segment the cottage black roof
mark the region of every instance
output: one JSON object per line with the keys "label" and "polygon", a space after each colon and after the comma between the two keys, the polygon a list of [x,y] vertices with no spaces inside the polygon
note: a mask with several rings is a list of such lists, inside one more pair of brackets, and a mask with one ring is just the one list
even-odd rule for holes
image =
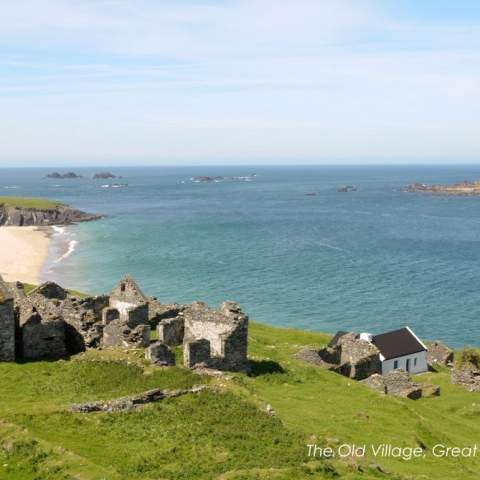
{"label": "cottage black roof", "polygon": [[426,351],[426,348],[413,333],[409,328],[403,328],[401,329],[374,336],[372,342],[380,351],[386,360],[394,358],[416,353],[423,351]]}
{"label": "cottage black roof", "polygon": [[338,331],[328,344],[329,345],[327,346],[332,348],[336,346],[338,342],[338,340],[348,332],[342,331]]}

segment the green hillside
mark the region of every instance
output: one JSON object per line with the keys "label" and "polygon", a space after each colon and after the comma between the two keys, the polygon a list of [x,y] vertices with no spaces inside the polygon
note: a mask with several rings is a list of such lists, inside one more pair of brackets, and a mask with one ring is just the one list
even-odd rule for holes
{"label": "green hillside", "polygon": [[[158,480],[162,479],[275,480],[343,478],[350,479],[477,479],[480,471],[480,454],[475,458],[432,458],[432,445],[463,446],[480,443],[480,393],[471,393],[450,384],[448,371],[421,375],[421,380],[442,385],[441,397],[415,401],[383,396],[351,380],[293,359],[291,355],[306,345],[322,345],[329,339],[326,335],[296,330],[279,329],[251,323],[249,350],[253,375],[231,374],[217,378],[201,376],[179,367],[165,369],[147,365],[141,351],[102,350],[85,352],[66,361],[0,364],[0,478],[24,480],[43,479],[127,479]],[[161,401],[131,412],[78,414],[69,413],[66,407],[75,402],[113,398],[155,387],[179,388],[207,382],[211,388],[204,392]],[[408,461],[394,458],[364,457],[325,460],[307,457],[307,444],[338,446],[346,442],[358,445],[388,443],[402,447],[423,447],[426,457]],[[268,403],[276,411],[275,417],[264,412]]]}
{"label": "green hillside", "polygon": [[12,207],[23,208],[49,209],[64,205],[62,202],[50,201],[52,200],[38,198],[20,197],[0,196],[0,205],[4,205]]}

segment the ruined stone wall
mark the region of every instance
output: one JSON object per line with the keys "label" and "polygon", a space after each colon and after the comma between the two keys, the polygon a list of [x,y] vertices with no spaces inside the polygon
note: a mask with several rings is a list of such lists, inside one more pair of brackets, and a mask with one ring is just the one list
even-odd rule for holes
{"label": "ruined stone wall", "polygon": [[120,317],[126,320],[128,310],[135,307],[136,305],[132,303],[126,302],[119,300],[114,299],[110,299],[109,307],[117,309],[119,311]]}
{"label": "ruined stone wall", "polygon": [[182,314],[186,307],[185,305],[175,304],[163,304],[158,301],[155,297],[150,297],[147,302],[149,311],[148,312],[148,318],[151,325],[155,326],[163,320],[177,317]]}
{"label": "ruined stone wall", "polygon": [[29,319],[21,326],[22,350],[22,355],[24,359],[29,360],[52,359],[58,359],[67,356],[65,337],[65,323],[62,319],[42,320],[41,316],[37,313],[33,313]]}
{"label": "ruined stone wall", "polygon": [[168,318],[161,321],[157,326],[157,336],[158,340],[170,346],[175,345],[179,345],[183,343],[184,335],[184,319],[183,315],[173,318]]}
{"label": "ruined stone wall", "polygon": [[223,364],[221,368],[229,370],[243,370],[247,368],[247,354],[248,332],[248,323],[239,324],[237,328],[232,332],[222,337],[222,342],[223,350],[221,355],[223,358]]}
{"label": "ruined stone wall", "polygon": [[151,330],[149,325],[141,324],[132,328],[130,327],[120,319],[111,321],[108,325],[104,325],[102,345],[106,347],[115,347],[119,346],[124,347],[147,347],[150,343],[150,334]]}
{"label": "ruined stone wall", "polygon": [[211,349],[211,346],[209,341],[205,339],[201,339],[197,340],[186,341],[184,344],[184,348],[183,352],[184,358],[184,366],[188,368],[192,368],[201,366],[204,367],[211,367],[211,357],[210,353]]}
{"label": "ruined stone wall", "polygon": [[244,371],[248,369],[247,353],[248,333],[248,317],[244,315],[238,305],[233,302],[225,302],[216,310],[210,308],[201,302],[196,302],[184,311],[185,325],[184,347],[187,342],[202,339],[209,340],[212,367],[220,369]]}
{"label": "ruined stone wall", "polygon": [[85,297],[84,298],[70,297],[65,300],[60,309],[60,314],[67,324],[66,331],[66,335],[67,349],[69,353],[77,353],[89,348],[94,348],[100,346],[103,332],[102,315],[103,309],[109,305],[109,296]]}
{"label": "ruined stone wall", "polygon": [[15,361],[15,329],[14,306],[13,299],[9,298],[5,299],[0,299],[0,361]]}
{"label": "ruined stone wall", "polygon": [[[130,328],[135,328],[136,326],[148,324],[148,307],[147,303],[142,305],[136,306],[131,308],[126,311],[125,318],[124,320]],[[122,319],[122,316],[119,317]]]}

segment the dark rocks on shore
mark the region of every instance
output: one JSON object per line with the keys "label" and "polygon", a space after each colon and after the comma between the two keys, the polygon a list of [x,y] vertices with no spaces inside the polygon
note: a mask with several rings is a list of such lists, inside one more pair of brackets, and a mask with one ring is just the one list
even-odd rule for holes
{"label": "dark rocks on shore", "polygon": [[53,208],[42,209],[38,208],[22,208],[0,204],[0,226],[38,226],[61,225],[67,225],[100,219],[102,215],[91,214],[65,206],[60,205]]}
{"label": "dark rocks on shore", "polygon": [[58,172],[53,172],[49,174],[47,174],[45,178],[58,179],[74,179],[83,178],[82,176],[77,174],[73,172],[69,172],[62,174]]}

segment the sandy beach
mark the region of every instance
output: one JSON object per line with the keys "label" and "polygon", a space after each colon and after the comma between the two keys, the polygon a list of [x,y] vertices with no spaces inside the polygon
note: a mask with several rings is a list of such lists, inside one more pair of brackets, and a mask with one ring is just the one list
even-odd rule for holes
{"label": "sandy beach", "polygon": [[48,227],[0,227],[0,273],[6,281],[15,281],[17,280],[28,283],[39,284],[42,269],[48,258],[50,241],[51,243],[52,229]]}

